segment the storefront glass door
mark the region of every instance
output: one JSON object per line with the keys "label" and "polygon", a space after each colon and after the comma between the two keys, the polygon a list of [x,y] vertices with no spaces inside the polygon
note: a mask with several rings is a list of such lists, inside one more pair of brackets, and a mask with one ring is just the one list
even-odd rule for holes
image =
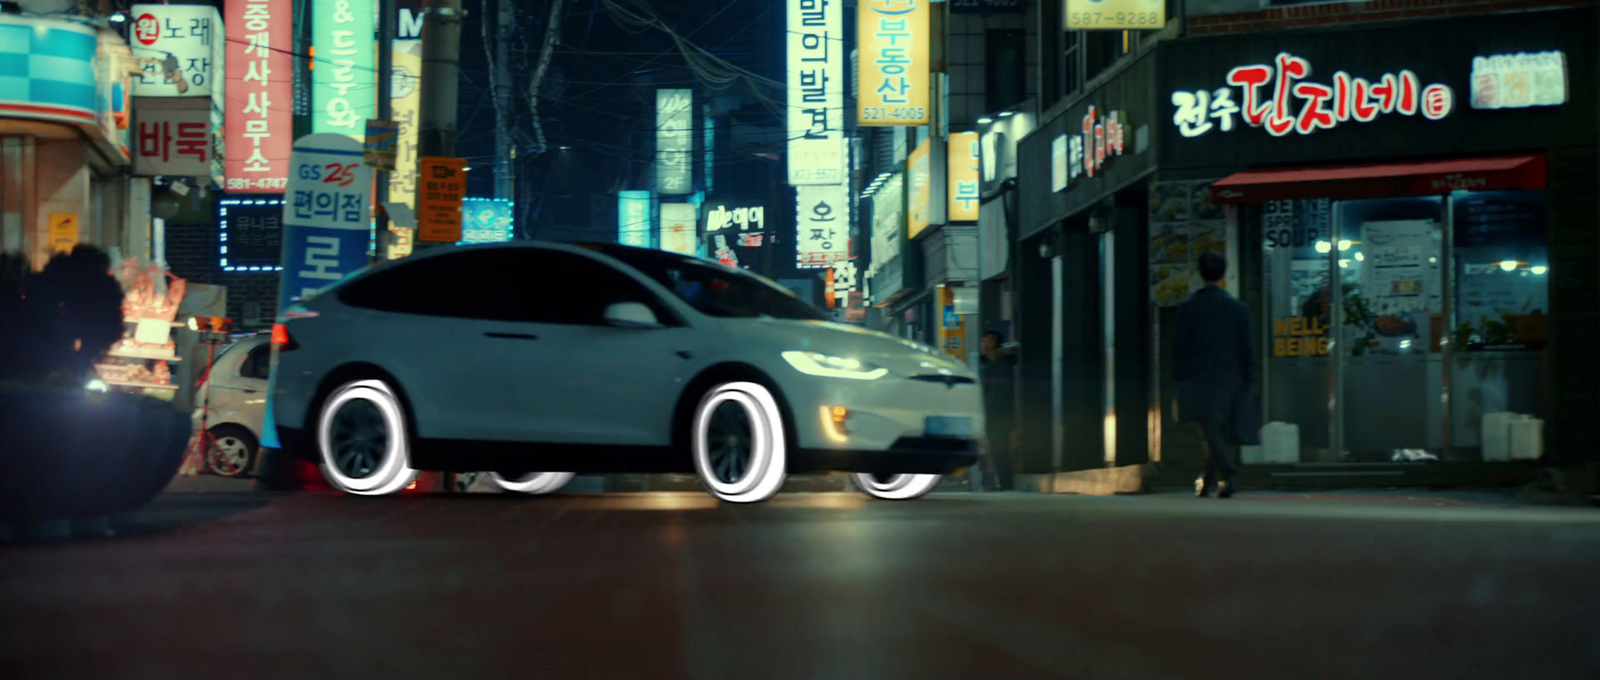
{"label": "storefront glass door", "polygon": [[1326,303],[1332,262],[1326,250],[1317,246],[1330,240],[1332,205],[1328,200],[1290,200],[1269,202],[1261,205],[1265,314],[1261,346],[1264,357],[1262,396],[1269,428],[1264,437],[1263,463],[1333,462],[1338,458],[1330,453],[1330,371],[1329,356],[1331,315]]}
{"label": "storefront glass door", "polygon": [[1330,267],[1341,271],[1338,309],[1330,309],[1335,340],[1335,401],[1343,431],[1332,433],[1340,447],[1340,462],[1418,462],[1438,459],[1444,449],[1444,367],[1441,340],[1446,337],[1443,268],[1445,257],[1444,204],[1438,197],[1337,202],[1335,206],[1337,239],[1317,245],[1330,258]]}

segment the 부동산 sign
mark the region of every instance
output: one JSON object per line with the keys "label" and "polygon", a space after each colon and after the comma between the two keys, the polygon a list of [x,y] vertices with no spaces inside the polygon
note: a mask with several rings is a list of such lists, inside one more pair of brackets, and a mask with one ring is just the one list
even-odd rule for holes
{"label": "\ubd80\ub3d9\uc0b0 sign", "polygon": [[930,124],[931,118],[930,0],[860,0],[858,12],[858,81],[858,123],[864,126],[917,126]]}

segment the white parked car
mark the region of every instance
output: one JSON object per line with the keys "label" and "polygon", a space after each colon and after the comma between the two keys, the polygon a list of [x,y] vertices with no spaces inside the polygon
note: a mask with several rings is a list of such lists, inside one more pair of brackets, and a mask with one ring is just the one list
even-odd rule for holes
{"label": "white parked car", "polygon": [[209,393],[209,411],[205,424],[215,438],[217,453],[208,463],[213,473],[225,476],[241,476],[252,470],[260,438],[268,390],[271,347],[268,334],[260,334],[241,339],[221,349],[206,373],[196,397],[192,420],[194,430],[198,432],[202,424],[202,412],[206,407]]}
{"label": "white parked car", "polygon": [[915,499],[934,488],[942,476],[975,463],[984,429],[980,387],[969,367],[928,347],[857,327],[829,322],[826,314],[766,279],[693,257],[613,245],[583,246],[523,242],[433,250],[364,270],[287,311],[272,331],[279,361],[271,408],[284,446],[316,460],[332,486],[357,495],[393,494],[407,487],[419,470],[484,471],[502,490],[534,494],[555,492],[577,473],[693,471],[710,494],[729,502],[760,502],[777,493],[789,472],[846,471],[860,490],[879,499]]}

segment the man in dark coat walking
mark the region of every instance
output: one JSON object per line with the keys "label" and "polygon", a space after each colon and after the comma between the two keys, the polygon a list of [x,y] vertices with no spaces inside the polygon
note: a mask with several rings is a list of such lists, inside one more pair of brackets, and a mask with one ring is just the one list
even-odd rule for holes
{"label": "man in dark coat walking", "polygon": [[1206,285],[1178,307],[1175,322],[1175,380],[1177,387],[1179,421],[1198,423],[1203,430],[1207,449],[1207,462],[1197,495],[1204,497],[1217,490],[1220,498],[1230,497],[1237,491],[1231,445],[1240,440],[1240,417],[1250,415],[1241,412],[1241,403],[1255,381],[1256,351],[1248,308],[1220,286],[1227,267],[1226,258],[1216,253],[1207,251],[1199,260],[1200,274]]}

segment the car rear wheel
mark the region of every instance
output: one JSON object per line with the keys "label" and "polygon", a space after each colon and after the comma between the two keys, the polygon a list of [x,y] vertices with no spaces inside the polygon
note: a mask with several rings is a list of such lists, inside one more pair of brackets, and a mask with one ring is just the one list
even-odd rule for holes
{"label": "car rear wheel", "polygon": [[752,503],[765,501],[778,492],[786,481],[787,441],[782,414],[773,395],[765,386],[751,382],[731,382],[718,385],[707,392],[695,410],[690,442],[696,473],[703,487],[720,500],[733,503]]}
{"label": "car rear wheel", "polygon": [[925,495],[937,487],[942,479],[942,475],[930,474],[898,474],[852,473],[850,478],[855,487],[870,497],[885,500],[913,500]]}
{"label": "car rear wheel", "polygon": [[532,495],[541,495],[553,493],[560,490],[574,477],[574,473],[568,472],[501,473],[497,472],[489,472],[489,478],[501,491]]}
{"label": "car rear wheel", "polygon": [[241,477],[251,470],[258,446],[256,439],[250,431],[238,425],[224,424],[211,428],[213,443],[208,460],[208,467],[216,475],[227,477]]}
{"label": "car rear wheel", "polygon": [[334,488],[355,495],[390,495],[405,489],[417,477],[417,471],[409,466],[409,440],[403,408],[393,389],[381,380],[359,380],[344,384],[332,392],[322,406],[318,418],[317,447],[324,476]]}

